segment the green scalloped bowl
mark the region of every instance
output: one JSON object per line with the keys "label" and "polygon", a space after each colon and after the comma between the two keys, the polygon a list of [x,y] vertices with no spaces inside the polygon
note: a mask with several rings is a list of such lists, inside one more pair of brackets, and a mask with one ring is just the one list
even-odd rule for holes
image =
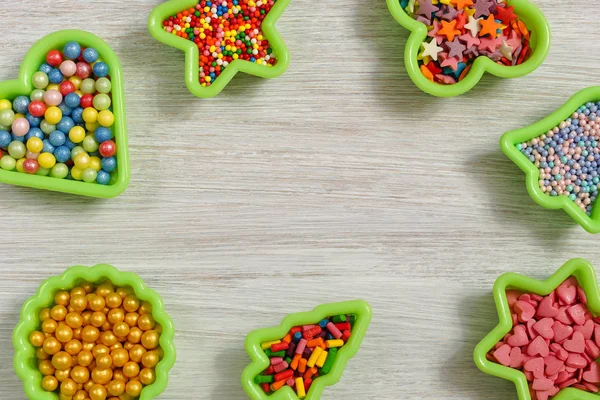
{"label": "green scalloped bowl", "polygon": [[152,314],[157,323],[161,325],[160,345],[164,353],[164,357],[155,368],[156,382],[144,388],[138,400],[149,400],[154,398],[166,389],[169,371],[175,363],[176,355],[173,339],[175,333],[173,323],[164,308],[164,304],[159,294],[146,286],[139,276],[130,272],[122,272],[110,265],[102,264],[90,268],[82,266],[77,266],[67,269],[62,275],[49,278],[40,285],[36,294],[24,303],[21,309],[20,320],[13,332],[13,345],[15,349],[14,364],[15,371],[24,384],[24,391],[30,400],[58,400],[58,395],[44,391],[41,386],[42,376],[36,366],[35,349],[29,342],[29,334],[40,326],[39,312],[53,303],[54,294],[61,290],[70,290],[82,282],[100,283],[107,280],[118,286],[128,286],[133,288],[137,297],[150,303],[153,309]]}
{"label": "green scalloped bowl", "polygon": [[46,53],[50,50],[62,48],[67,42],[75,40],[85,47],[93,47],[97,49],[101,57],[109,66],[112,85],[112,108],[115,118],[115,122],[112,128],[118,148],[117,154],[118,170],[112,174],[111,182],[107,185],[35,175],[10,171],[0,170],[0,182],[9,184],[100,198],[110,198],[118,196],[127,188],[130,180],[130,175],[123,82],[122,70],[118,57],[107,43],[97,36],[83,30],[64,30],[52,33],[39,40],[27,53],[21,64],[19,75],[16,80],[5,81],[0,83],[0,99],[8,99],[13,100],[16,96],[25,94],[29,95],[33,89],[31,78],[45,60]]}
{"label": "green scalloped bowl", "polygon": [[420,89],[429,94],[439,97],[452,97],[465,93],[473,88],[486,72],[502,78],[514,78],[523,76],[532,72],[542,64],[548,53],[550,46],[550,27],[542,12],[537,7],[525,0],[506,0],[507,4],[514,6],[515,12],[525,23],[532,32],[530,44],[533,51],[529,58],[522,64],[514,66],[506,66],[495,63],[487,57],[478,57],[474,62],[471,69],[462,81],[448,86],[429,81],[422,73],[419,68],[417,57],[420,51],[421,44],[427,37],[427,27],[410,16],[402,9],[398,0],[386,0],[389,11],[398,23],[411,32],[405,48],[405,65],[411,79]]}
{"label": "green scalloped bowl", "polygon": [[545,133],[567,118],[582,105],[588,102],[595,102],[600,101],[600,86],[583,89],[578,92],[556,111],[543,119],[527,127],[505,133],[500,140],[500,146],[503,152],[522,170],[526,173],[526,187],[529,194],[535,202],[547,209],[564,209],[569,216],[590,233],[600,233],[600,207],[593,206],[590,217],[566,196],[559,196],[553,197],[546,194],[539,188],[539,170],[515,146],[522,142],[528,141]]}
{"label": "green scalloped bowl", "polygon": [[[575,276],[580,286],[584,289],[587,299],[587,307],[595,316],[600,315],[600,294],[594,268],[587,260],[576,258],[568,261],[554,273],[551,277],[544,281],[540,281],[515,273],[506,273],[500,276],[496,281],[493,288],[493,293],[499,318],[499,323],[476,347],[474,351],[474,361],[478,368],[487,374],[511,381],[515,384],[519,400],[531,400],[527,381],[525,375],[521,371],[487,360],[486,355],[512,328],[512,319],[506,293],[506,289],[513,289],[545,296],[554,290],[570,276]],[[598,395],[572,388],[562,389],[552,400],[598,400]]]}
{"label": "green scalloped bowl", "polygon": [[197,46],[192,42],[164,31],[162,23],[168,17],[181,11],[193,7],[198,4],[198,0],[170,0],[153,9],[148,19],[148,28],[152,36],[158,41],[185,52],[185,82],[189,91],[197,97],[208,98],[218,95],[238,72],[242,72],[264,78],[275,78],[284,73],[289,64],[289,53],[281,37],[275,28],[275,24],[291,0],[277,0],[262,24],[262,30],[271,45],[274,53],[277,57],[277,63],[272,67],[266,67],[240,59],[232,61],[228,66],[213,82],[210,86],[204,87],[200,84],[198,69],[199,51]]}
{"label": "green scalloped bowl", "polygon": [[280,326],[276,327],[260,329],[250,333],[245,340],[245,347],[253,362],[243,371],[241,382],[245,391],[252,400],[300,400],[293,390],[286,386],[270,395],[266,394],[259,385],[254,382],[254,378],[265,370],[270,365],[269,360],[261,346],[262,343],[283,338],[289,331],[293,327],[301,325],[313,324],[327,317],[343,314],[355,314],[357,318],[350,338],[344,347],[339,352],[331,371],[327,374],[314,380],[304,400],[318,400],[325,387],[333,385],[338,382],[349,359],[355,356],[366,333],[372,317],[372,310],[367,302],[359,300],[326,304],[316,307],[313,311],[291,314],[284,318]]}

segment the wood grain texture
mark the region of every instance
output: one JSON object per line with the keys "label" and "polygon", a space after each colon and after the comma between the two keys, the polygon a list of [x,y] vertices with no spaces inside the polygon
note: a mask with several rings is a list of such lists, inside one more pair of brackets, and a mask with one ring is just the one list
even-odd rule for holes
{"label": "wood grain texture", "polygon": [[3,399],[25,399],[20,382],[12,370],[11,334],[22,304],[44,279],[74,265],[106,262],[136,272],[161,294],[176,325],[178,358],[162,400],[244,399],[238,376],[249,360],[243,349],[243,339],[250,330],[278,324],[287,313],[312,309],[318,303],[364,297],[374,307],[374,319],[359,354],[349,364],[340,383],[324,392],[323,399],[408,399],[503,400],[517,397],[511,384],[479,373],[471,360],[472,348],[498,321],[490,292],[496,276],[509,270],[544,278],[573,256],[585,257],[600,267],[599,237],[586,234],[561,211],[547,211],[534,204],[525,191],[523,174],[499,151],[498,140],[502,132],[528,125],[557,108],[576,91],[600,81],[600,43],[597,39],[600,2],[535,0],[552,25],[553,45],[546,63],[530,76],[509,81],[486,76],[472,92],[454,99],[437,99],[419,92],[404,70],[403,53],[407,32],[394,22],[382,1],[348,0],[293,0],[277,25],[293,57],[288,73],[272,81],[240,75],[215,99],[194,99],[184,87],[183,53],[154,41],[146,30],[147,15],[160,0],[126,1],[37,0],[0,1],[0,32],[3,38],[0,79],[15,78],[21,58],[36,40],[57,29],[83,28],[101,36],[115,49],[123,64],[133,180],[124,195],[110,201],[96,200],[4,185],[0,187],[0,228],[4,232],[0,252],[0,383]]}

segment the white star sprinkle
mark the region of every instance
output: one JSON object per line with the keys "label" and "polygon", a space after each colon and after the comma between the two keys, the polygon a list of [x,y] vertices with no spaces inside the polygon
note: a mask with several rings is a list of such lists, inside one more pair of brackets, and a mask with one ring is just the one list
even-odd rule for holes
{"label": "white star sprinkle", "polygon": [[434,61],[437,61],[438,57],[438,53],[442,51],[443,49],[444,48],[438,46],[435,38],[433,38],[430,43],[424,42],[422,43],[423,51],[421,55],[422,55],[422,57],[430,56]]}
{"label": "white star sprinkle", "polygon": [[469,16],[469,22],[463,26],[468,30],[472,33],[470,34],[474,37],[478,37],[477,36],[482,27],[480,21],[481,18],[476,19],[472,16]]}

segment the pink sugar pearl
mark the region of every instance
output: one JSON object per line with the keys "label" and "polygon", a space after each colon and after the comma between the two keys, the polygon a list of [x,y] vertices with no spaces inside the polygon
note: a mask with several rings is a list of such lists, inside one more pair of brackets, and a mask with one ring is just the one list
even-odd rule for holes
{"label": "pink sugar pearl", "polygon": [[66,60],[61,63],[61,64],[59,68],[62,74],[67,77],[70,77],[76,74],[76,63],[71,60]]}
{"label": "pink sugar pearl", "polygon": [[62,101],[63,97],[61,93],[57,90],[47,90],[49,91],[45,92],[43,98],[45,103],[49,106],[58,106]]}
{"label": "pink sugar pearl", "polygon": [[24,136],[29,132],[30,126],[29,122],[24,118],[18,118],[13,121],[12,127],[12,131],[14,135],[20,137]]}

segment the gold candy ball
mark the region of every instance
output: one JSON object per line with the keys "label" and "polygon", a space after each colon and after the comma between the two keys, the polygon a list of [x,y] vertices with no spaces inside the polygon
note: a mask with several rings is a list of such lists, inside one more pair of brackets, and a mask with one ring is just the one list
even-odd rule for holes
{"label": "gold candy ball", "polygon": [[89,369],[83,366],[75,366],[71,371],[71,378],[72,380],[79,384],[83,384],[87,382],[90,378],[90,374]]}
{"label": "gold candy ball", "polygon": [[65,343],[70,341],[73,337],[73,332],[72,328],[67,325],[61,325],[56,328],[55,332],[55,336],[61,343]]}
{"label": "gold candy ball", "polygon": [[60,291],[55,294],[54,300],[55,304],[65,306],[65,308],[68,304],[69,306],[70,296],[69,292],[65,291]]}
{"label": "gold candy ball", "polygon": [[37,348],[35,351],[35,355],[38,360],[47,360],[51,357],[50,356],[43,348]]}
{"label": "gold candy ball", "polygon": [[114,292],[114,288],[112,284],[109,282],[105,282],[98,286],[96,290],[96,293],[98,296],[105,297]]}
{"label": "gold candy ball", "polygon": [[101,328],[106,322],[106,316],[103,312],[99,311],[96,311],[91,315],[90,322],[94,327]]}
{"label": "gold candy ball", "polygon": [[47,319],[50,318],[50,308],[45,308],[41,310],[39,314],[39,317],[42,322]]}
{"label": "gold candy ball", "polygon": [[123,301],[123,307],[127,312],[132,313],[137,311],[140,305],[139,299],[134,295],[128,295]]}
{"label": "gold candy ball", "polygon": [[41,332],[37,331],[33,331],[29,336],[29,340],[31,344],[35,347],[41,347],[43,344],[45,340],[45,335]]}
{"label": "gold candy ball", "polygon": [[123,366],[123,373],[125,377],[132,378],[137,377],[140,371],[139,365],[136,362],[130,361]]}
{"label": "gold candy ball", "polygon": [[83,325],[83,321],[82,315],[76,312],[71,312],[66,315],[65,321],[68,326],[73,329],[81,328]]}
{"label": "gold candy ball", "polygon": [[147,385],[151,385],[155,380],[155,374],[153,369],[149,368],[145,368],[140,371],[139,375],[139,379],[142,384]]}
{"label": "gold candy ball", "polygon": [[105,299],[107,307],[111,309],[115,309],[121,306],[123,300],[119,294],[114,292],[108,294]]}
{"label": "gold candy ball", "polygon": [[80,341],[76,339],[72,339],[64,345],[64,348],[66,352],[73,356],[75,356],[81,352],[82,348],[83,347],[81,342]]}
{"label": "gold candy ball", "polygon": [[60,370],[56,370],[54,375],[59,382],[62,382],[68,378],[69,378],[71,370],[69,367],[68,369]]}
{"label": "gold candy ball", "polygon": [[151,330],[155,327],[155,321],[151,314],[144,314],[139,317],[139,318],[137,322],[139,327],[142,331],[146,331]]}
{"label": "gold candy ball", "polygon": [[56,368],[55,368],[50,360],[43,360],[39,363],[38,368],[42,375],[45,376],[53,375],[56,370]]}
{"label": "gold candy ball", "polygon": [[102,311],[106,305],[105,300],[102,296],[93,295],[89,297],[88,302],[88,306],[91,310],[96,311]]}
{"label": "gold candy ball", "polygon": [[154,351],[150,351],[143,354],[141,361],[144,367],[148,368],[152,368],[156,366],[158,363],[160,359],[157,351],[153,350]]}
{"label": "gold candy ball", "polygon": [[52,365],[58,370],[63,370],[67,369],[71,367],[73,363],[72,356],[66,352],[65,351],[61,351],[52,356]]}
{"label": "gold candy ball", "polygon": [[106,354],[110,354],[110,350],[106,345],[100,344],[98,345],[96,345],[92,351],[92,353],[96,359],[100,356]]}
{"label": "gold candy ball", "polygon": [[113,362],[112,357],[108,354],[102,354],[96,358],[96,364],[99,369],[106,369],[110,368],[113,364]]}
{"label": "gold candy ball", "polygon": [[49,318],[43,321],[41,326],[42,332],[50,334],[54,333],[57,327],[58,327],[58,323],[54,320]]}
{"label": "gold candy ball", "polygon": [[42,380],[41,384],[43,389],[48,392],[52,392],[56,390],[58,387],[59,382],[58,381],[54,376],[45,376]]}
{"label": "gold candy ball", "polygon": [[107,389],[108,393],[112,396],[118,396],[124,393],[125,392],[126,384],[124,381],[117,380],[113,380],[107,385]]}
{"label": "gold candy ball", "polygon": [[132,327],[134,328],[131,328],[127,336],[127,340],[132,343],[135,344],[139,343],[143,334],[143,332],[140,328],[136,327]]}
{"label": "gold candy ball", "polygon": [[94,368],[91,375],[92,379],[95,383],[104,385],[108,384],[111,380],[113,375],[113,371],[109,368],[106,369]]}
{"label": "gold candy ball", "polygon": [[72,397],[76,392],[78,390],[77,385],[72,379],[68,378],[61,383],[60,391],[61,393],[62,394],[68,397]]}
{"label": "gold candy ball", "polygon": [[43,344],[43,351],[50,355],[54,355],[58,353],[61,350],[62,346],[60,342],[54,337],[51,336],[46,338]]}
{"label": "gold candy ball", "polygon": [[111,352],[112,363],[117,367],[123,367],[129,360],[129,353],[127,350],[123,349],[116,349]]}
{"label": "gold candy ball", "polygon": [[61,305],[55,305],[50,311],[50,317],[56,321],[63,321],[68,313],[68,312],[65,306]]}
{"label": "gold candy ball", "polygon": [[129,351],[129,356],[130,360],[136,363],[140,362],[143,355],[147,351],[142,345],[136,344]]}
{"label": "gold candy ball", "polygon": [[[117,322],[113,327],[113,331],[116,336],[120,337],[124,337],[128,335],[130,331],[130,328],[128,324],[124,322]],[[139,324],[139,319],[138,322]]]}
{"label": "gold candy ball", "polygon": [[88,392],[91,400],[105,400],[107,396],[107,391],[105,387],[100,384],[96,384],[92,386]]}
{"label": "gold candy ball", "polygon": [[77,358],[78,364],[84,367],[88,367],[94,361],[94,357],[92,353],[90,351],[86,350],[82,350],[77,356]]}
{"label": "gold candy ball", "polygon": [[126,385],[126,393],[130,396],[135,397],[139,396],[143,388],[142,384],[140,381],[136,380],[130,380]]}
{"label": "gold candy ball", "polygon": [[117,308],[115,309],[110,310],[107,316],[107,320],[112,324],[116,324],[120,322],[123,322],[125,318],[125,314],[123,310],[124,309]]}
{"label": "gold candy ball", "polygon": [[81,333],[82,337],[83,340],[87,342],[96,342],[98,339],[100,334],[99,330],[95,327],[90,325],[84,327]]}
{"label": "gold candy ball", "polygon": [[142,345],[147,349],[151,350],[157,347],[159,343],[159,335],[156,331],[152,330],[150,330],[143,333],[141,340]]}
{"label": "gold candy ball", "polygon": [[149,302],[145,301],[142,301],[138,310],[139,315],[150,314],[152,313],[152,306]]}

